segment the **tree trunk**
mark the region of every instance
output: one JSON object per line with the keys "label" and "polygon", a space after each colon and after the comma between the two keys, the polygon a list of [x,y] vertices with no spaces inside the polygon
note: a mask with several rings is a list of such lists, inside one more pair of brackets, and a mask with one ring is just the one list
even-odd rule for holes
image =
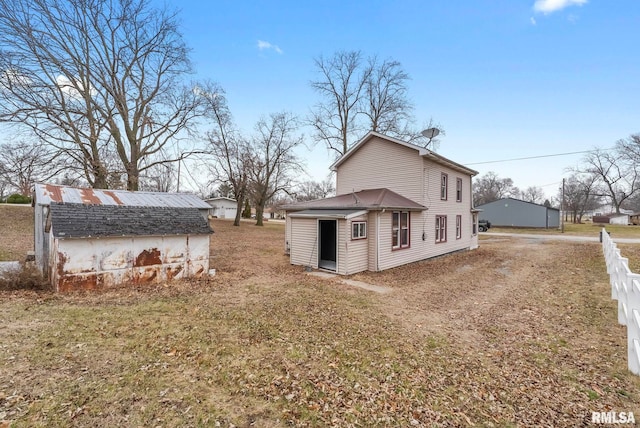
{"label": "tree trunk", "polygon": [[240,226],[241,217],[244,203],[244,198],[238,198],[237,201],[236,209],[236,213],[233,225],[236,226]]}
{"label": "tree trunk", "polygon": [[132,161],[127,168],[127,190],[132,191],[139,191],[139,170],[135,164]]}
{"label": "tree trunk", "polygon": [[264,226],[263,221],[264,207],[265,203],[263,202],[259,202],[256,207],[256,226]]}
{"label": "tree trunk", "polygon": [[96,189],[108,189],[108,172],[106,168],[102,164],[94,162],[92,167],[93,171],[93,180],[92,187]]}

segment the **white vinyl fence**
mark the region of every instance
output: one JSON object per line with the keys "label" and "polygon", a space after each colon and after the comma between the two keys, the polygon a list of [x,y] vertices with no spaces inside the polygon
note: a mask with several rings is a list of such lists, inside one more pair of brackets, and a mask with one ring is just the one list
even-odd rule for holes
{"label": "white vinyl fence", "polygon": [[631,272],[628,266],[628,259],[621,256],[620,251],[603,227],[601,237],[607,272],[610,276],[612,299],[618,300],[618,323],[627,326],[628,360],[628,368],[633,374],[640,375],[640,274]]}

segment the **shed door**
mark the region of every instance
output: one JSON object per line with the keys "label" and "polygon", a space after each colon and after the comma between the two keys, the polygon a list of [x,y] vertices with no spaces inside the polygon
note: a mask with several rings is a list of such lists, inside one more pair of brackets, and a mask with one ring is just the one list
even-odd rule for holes
{"label": "shed door", "polygon": [[337,240],[337,220],[319,220],[318,241],[319,249],[318,247],[319,261],[318,266],[321,268],[336,271]]}

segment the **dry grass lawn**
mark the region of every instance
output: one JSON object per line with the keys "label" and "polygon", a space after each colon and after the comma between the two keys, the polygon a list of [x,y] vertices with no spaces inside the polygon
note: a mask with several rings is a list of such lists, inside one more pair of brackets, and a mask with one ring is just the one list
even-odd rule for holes
{"label": "dry grass lawn", "polygon": [[[595,243],[544,242],[519,238],[483,238],[479,249],[380,272],[355,274],[352,278],[394,288],[390,294],[378,294],[305,274],[302,267],[291,266],[283,252],[283,225],[271,222],[261,229],[248,222],[236,229],[226,220],[213,220],[212,263],[218,274],[208,281],[189,281],[145,287],[124,287],[98,293],[59,295],[42,292],[5,292],[0,295],[0,417],[18,427],[47,426],[269,426],[588,426],[592,411],[632,411],[640,418],[640,378],[626,371],[626,329],[618,325],[600,246]],[[634,245],[621,246],[624,256],[640,258],[640,252]],[[6,249],[6,239],[1,239],[0,250]]]}
{"label": "dry grass lawn", "polygon": [[34,210],[29,204],[17,206],[0,204],[0,261],[24,261],[27,252],[34,249],[33,227],[34,221]]}

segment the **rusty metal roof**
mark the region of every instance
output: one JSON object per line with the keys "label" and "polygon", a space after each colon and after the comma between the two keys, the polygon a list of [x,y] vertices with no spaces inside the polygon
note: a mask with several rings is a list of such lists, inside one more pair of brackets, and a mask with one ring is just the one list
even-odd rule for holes
{"label": "rusty metal roof", "polygon": [[369,189],[328,198],[296,203],[284,206],[283,208],[288,211],[292,211],[312,209],[323,209],[327,210],[344,209],[357,209],[376,210],[389,209],[410,210],[419,211],[426,210],[426,207],[416,202],[385,188],[379,189]]}
{"label": "rusty metal roof", "polygon": [[209,234],[213,232],[199,210],[194,208],[158,207],[143,207],[104,205],[76,204],[68,203],[61,204],[53,202],[50,206],[50,217],[53,236],[60,238],[78,238],[101,237],[136,236],[196,235]]}
{"label": "rusty metal roof", "polygon": [[210,209],[209,205],[194,194],[178,193],[150,192],[81,188],[49,184],[36,184],[34,191],[34,204],[41,205],[49,205],[53,202],[58,203],[70,203],[92,205],[107,205],[130,206],[187,208]]}

